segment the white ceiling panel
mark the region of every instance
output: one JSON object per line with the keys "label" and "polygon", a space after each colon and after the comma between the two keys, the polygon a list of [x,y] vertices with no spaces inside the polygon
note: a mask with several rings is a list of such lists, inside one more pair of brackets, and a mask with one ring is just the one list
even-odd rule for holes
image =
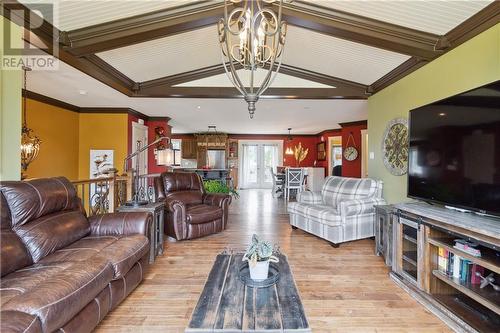
{"label": "white ceiling panel", "polygon": [[133,80],[139,82],[145,81],[188,71],[222,63],[216,26],[208,27],[159,39],[107,51],[96,54],[101,58]]}
{"label": "white ceiling panel", "polygon": [[332,37],[289,25],[286,40],[283,63],[293,66],[364,84],[368,85],[374,82],[410,58],[409,56],[337,38]]}
{"label": "white ceiling panel", "polygon": [[[303,79],[280,73],[278,73],[271,85],[271,87],[278,88],[332,88],[332,86],[327,85]],[[226,73],[205,78],[176,85],[180,87],[231,87],[233,86]],[[250,71],[244,70],[237,70],[237,72],[240,78],[248,88],[250,80]],[[268,71],[260,69],[259,68],[255,76],[255,81],[259,87]]]}
{"label": "white ceiling panel", "polygon": [[326,129],[339,128],[339,123],[363,120],[367,118],[367,100],[303,100],[263,99],[258,101],[255,119],[249,120],[247,105],[243,99],[158,98],[130,98],[105,85],[85,74],[60,61],[59,69],[55,71],[33,71],[28,73],[28,90],[83,107],[129,107],[149,116],[167,116],[173,118],[170,122],[174,133],[188,133],[206,131],[208,125],[216,125],[219,131],[233,133],[276,134],[286,134],[288,127],[292,127],[294,133],[314,134]]}
{"label": "white ceiling panel", "polygon": [[90,26],[106,22],[142,14],[185,4],[194,0],[20,0],[20,2],[32,8],[37,4],[50,2],[55,4],[56,11],[58,14],[51,22],[60,30],[67,31]]}
{"label": "white ceiling panel", "polygon": [[375,19],[402,26],[439,35],[443,35],[494,1],[494,0],[406,0],[326,0],[303,0],[311,3]]}

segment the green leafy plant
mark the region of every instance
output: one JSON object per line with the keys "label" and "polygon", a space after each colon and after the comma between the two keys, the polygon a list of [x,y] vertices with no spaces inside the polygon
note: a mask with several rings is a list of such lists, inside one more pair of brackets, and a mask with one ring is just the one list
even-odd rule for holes
{"label": "green leafy plant", "polygon": [[217,180],[207,180],[205,181],[204,182],[204,187],[206,192],[209,193],[220,193],[229,194],[235,197],[235,198],[239,198],[239,193],[225,184]]}
{"label": "green leafy plant", "polygon": [[246,251],[243,257],[243,261],[249,261],[250,265],[254,266],[257,262],[269,260],[269,261],[278,262],[278,258],[273,255],[274,249],[270,242],[259,239],[257,235],[253,234],[252,238],[252,242]]}

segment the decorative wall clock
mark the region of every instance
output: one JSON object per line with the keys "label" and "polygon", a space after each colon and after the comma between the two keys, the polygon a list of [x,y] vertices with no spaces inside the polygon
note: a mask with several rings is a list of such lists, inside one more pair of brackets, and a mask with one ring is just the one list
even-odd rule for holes
{"label": "decorative wall clock", "polygon": [[403,175],[407,173],[409,144],[408,139],[408,121],[404,118],[395,118],[388,123],[382,141],[382,155],[384,164],[391,174],[398,176]]}
{"label": "decorative wall clock", "polygon": [[[345,148],[343,153],[344,157],[347,161],[353,161],[359,156],[357,148],[355,147],[355,143],[354,138],[352,132],[349,135],[346,145],[346,148]],[[349,145],[351,140],[353,140],[352,141],[351,145]]]}

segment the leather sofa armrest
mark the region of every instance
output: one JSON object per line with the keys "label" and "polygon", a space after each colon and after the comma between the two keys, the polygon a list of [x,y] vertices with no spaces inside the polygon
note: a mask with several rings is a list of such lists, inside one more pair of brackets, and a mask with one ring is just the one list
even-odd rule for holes
{"label": "leather sofa armrest", "polygon": [[151,237],[151,231],[153,227],[153,218],[151,213],[141,212],[122,212],[120,213],[112,213],[96,215],[89,218],[91,230],[91,235],[100,236],[116,236],[123,235],[142,234],[149,238]]}
{"label": "leather sofa armrest", "polygon": [[203,203],[207,205],[222,207],[225,205],[229,205],[231,203],[232,199],[231,195],[220,193],[208,193],[204,195],[203,199]]}
{"label": "leather sofa armrest", "polygon": [[366,198],[368,199],[348,200],[340,202],[340,212],[343,217],[359,215],[375,213],[374,205],[381,205],[385,204],[385,200],[381,198]]}

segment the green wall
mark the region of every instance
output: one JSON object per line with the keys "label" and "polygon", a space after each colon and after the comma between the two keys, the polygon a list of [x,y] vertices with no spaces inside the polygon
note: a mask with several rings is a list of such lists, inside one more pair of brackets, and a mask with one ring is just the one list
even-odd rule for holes
{"label": "green wall", "polygon": [[368,170],[370,178],[381,179],[384,183],[384,197],[390,204],[406,200],[406,176],[393,176],[386,170],[381,158],[381,141],[387,122],[396,117],[408,117],[409,110],[500,79],[500,23],[449,52],[381,91],[372,96],[368,100],[369,152],[374,152],[374,159],[369,160]]}
{"label": "green wall", "polygon": [[[22,70],[0,70],[0,180],[19,180],[21,175],[20,158],[21,126],[21,107],[22,99],[21,95],[22,89]],[[3,17],[0,17],[0,43],[1,53],[3,56]],[[18,35],[21,41],[21,30],[18,26],[11,23],[13,27],[12,33]]]}

